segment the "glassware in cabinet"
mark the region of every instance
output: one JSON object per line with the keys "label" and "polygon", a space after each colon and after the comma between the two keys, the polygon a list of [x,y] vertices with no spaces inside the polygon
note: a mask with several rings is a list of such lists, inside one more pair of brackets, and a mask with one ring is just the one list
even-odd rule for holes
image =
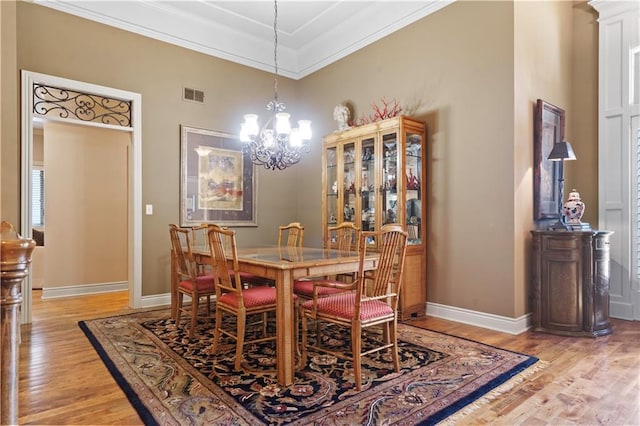
{"label": "glassware in cabinet", "polygon": [[326,149],[325,150],[325,187],[324,189],[326,194],[325,215],[325,221],[330,226],[337,224],[339,215],[338,208],[338,199],[339,195],[338,190],[338,177],[337,154],[337,147],[331,147]]}
{"label": "glassware in cabinet", "polygon": [[398,188],[397,181],[398,159],[398,147],[397,132],[382,134],[383,157],[381,194],[382,192],[382,224],[398,223]]}
{"label": "glassware in cabinet", "polygon": [[353,222],[355,221],[356,211],[356,150],[355,143],[354,142],[343,145],[342,158],[343,170],[343,202],[342,221]]}
{"label": "glassware in cabinet", "polygon": [[375,163],[377,155],[375,147],[375,138],[368,138],[360,141],[361,160],[360,171],[361,169],[359,190],[360,202],[360,215],[361,229],[364,231],[375,230],[376,201],[376,191],[375,182],[376,176]]}
{"label": "glassware in cabinet", "polygon": [[422,153],[423,137],[421,133],[413,132],[407,132],[404,138],[406,142],[404,164],[405,174],[406,202],[405,213],[406,229],[409,235],[409,244],[414,245],[422,243],[421,235],[423,218],[422,217],[423,192],[422,159]]}

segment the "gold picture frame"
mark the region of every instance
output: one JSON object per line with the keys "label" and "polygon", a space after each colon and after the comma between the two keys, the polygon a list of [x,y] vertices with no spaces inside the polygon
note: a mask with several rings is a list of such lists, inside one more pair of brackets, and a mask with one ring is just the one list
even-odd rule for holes
{"label": "gold picture frame", "polygon": [[248,226],[257,226],[256,183],[255,168],[250,159],[242,153],[243,144],[236,135],[210,130],[181,125],[181,148],[180,163],[181,167],[180,190],[180,226],[193,226],[205,223],[213,223],[223,226],[235,227]]}

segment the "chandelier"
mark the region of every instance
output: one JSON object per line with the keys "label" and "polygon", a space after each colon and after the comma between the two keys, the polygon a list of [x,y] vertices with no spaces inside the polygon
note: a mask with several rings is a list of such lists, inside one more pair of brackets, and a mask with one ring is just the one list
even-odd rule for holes
{"label": "chandelier", "polygon": [[297,128],[292,128],[289,120],[290,114],[285,112],[286,105],[278,100],[277,82],[278,74],[277,49],[278,45],[277,26],[278,17],[277,0],[274,0],[274,63],[275,67],[274,80],[274,99],[267,103],[266,108],[270,113],[266,123],[260,130],[257,114],[244,114],[244,121],[241,125],[240,140],[245,143],[242,152],[248,154],[253,164],[260,165],[272,170],[283,170],[299,162],[302,152],[310,152],[311,126],[311,120],[299,120]]}

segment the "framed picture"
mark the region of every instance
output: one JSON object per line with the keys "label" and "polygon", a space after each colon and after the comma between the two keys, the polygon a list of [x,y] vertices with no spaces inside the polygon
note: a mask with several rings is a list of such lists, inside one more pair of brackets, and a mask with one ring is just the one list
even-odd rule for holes
{"label": "framed picture", "polygon": [[243,155],[242,149],[243,145],[237,136],[220,132],[189,127],[181,125],[181,140],[180,219],[181,226],[192,226],[204,223],[214,223],[224,226],[257,226],[256,181],[254,166],[248,156]]}
{"label": "framed picture", "polygon": [[551,161],[547,159],[555,143],[564,141],[565,111],[560,108],[538,98],[535,109],[534,130],[534,220],[558,219],[559,205],[563,201],[559,200],[560,184],[559,177],[561,164],[557,161]]}

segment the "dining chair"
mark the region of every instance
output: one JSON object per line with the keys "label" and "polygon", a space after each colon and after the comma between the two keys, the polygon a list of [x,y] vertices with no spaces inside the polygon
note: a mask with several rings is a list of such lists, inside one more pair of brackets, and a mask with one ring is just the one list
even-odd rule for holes
{"label": "dining chair", "polygon": [[[331,250],[337,250],[343,252],[349,252],[353,249],[357,252],[359,248],[361,229],[352,222],[343,222],[340,224],[329,228],[325,240],[324,247]],[[339,274],[332,277],[305,278],[299,279],[294,281],[293,292],[303,299],[312,299],[314,295],[314,291],[315,283],[335,283],[340,284],[354,280],[354,274]],[[339,287],[325,286],[318,287],[317,291],[319,296],[324,296],[345,291]]]}
{"label": "dining chair", "polygon": [[278,243],[279,247],[302,247],[303,243],[304,229],[300,222],[292,222],[287,225],[283,225],[279,226]]}
{"label": "dining chair", "polygon": [[[267,331],[267,314],[276,310],[276,288],[268,286],[258,286],[243,288],[238,261],[235,231],[211,224],[208,231],[209,245],[211,252],[211,262],[216,294],[216,306],[214,336],[212,351],[216,353],[222,334],[231,338],[236,341],[235,370],[239,370],[241,365],[243,348],[246,344],[262,342],[276,339],[276,335],[268,336]],[[247,317],[255,314],[262,314],[262,337],[250,340],[245,340]],[[226,314],[236,317],[235,331],[227,327],[232,324],[225,324],[222,317]]]}
{"label": "dining chair", "polygon": [[[309,349],[330,354],[353,362],[356,389],[360,390],[362,385],[361,356],[390,348],[395,371],[399,373],[400,367],[398,354],[397,337],[398,298],[402,283],[402,275],[407,246],[407,234],[399,224],[386,224],[377,231],[365,231],[361,233],[359,251],[360,257],[359,268],[356,279],[353,283],[340,285],[347,291],[322,297],[318,296],[318,288],[325,284],[317,283],[313,299],[301,303],[300,310],[302,333],[302,359],[305,363]],[[350,330],[351,348],[343,351],[322,347],[322,336],[317,334],[315,345],[309,344],[307,332],[308,328],[307,320],[312,320],[344,327]],[[368,238],[373,238],[377,241],[379,257],[376,269],[364,276],[364,264],[370,245],[365,243]],[[367,346],[363,348],[363,330],[369,327],[383,325],[383,334],[371,333]]]}
{"label": "dining chair", "polygon": [[[214,282],[212,274],[199,274],[200,268],[192,250],[193,244],[192,240],[194,231],[190,228],[180,228],[174,224],[170,224],[171,253],[175,277],[173,277],[177,286],[177,296],[175,316],[176,328],[180,326],[182,313],[190,315],[191,321],[189,328],[189,338],[193,338],[201,298],[206,297],[207,305],[207,315],[211,316],[211,296],[215,294]],[[184,295],[191,297],[191,307],[189,311],[183,304]]]}

